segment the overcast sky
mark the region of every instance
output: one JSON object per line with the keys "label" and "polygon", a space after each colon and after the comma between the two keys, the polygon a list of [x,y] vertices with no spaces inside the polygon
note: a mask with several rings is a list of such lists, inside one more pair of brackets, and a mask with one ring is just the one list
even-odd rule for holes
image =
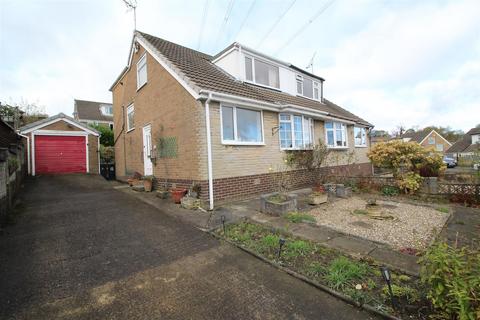
{"label": "overcast sky", "polygon": [[[188,1],[184,0],[138,0],[137,29],[213,55],[232,42],[236,41],[304,68],[315,53],[314,73],[326,78],[324,96],[374,124],[377,129],[391,130],[400,123],[408,127],[417,126],[438,125],[467,130],[480,122],[480,1],[337,0],[330,4],[330,0],[286,0],[282,1],[260,0],[209,0],[205,11],[207,0]],[[55,0],[0,0],[0,101],[12,102],[23,100],[39,103],[51,115],[61,112],[72,115],[74,98],[110,102],[112,94],[107,90],[126,64],[133,27],[133,15],[126,8],[121,0]],[[207,14],[202,29],[203,12]]]}

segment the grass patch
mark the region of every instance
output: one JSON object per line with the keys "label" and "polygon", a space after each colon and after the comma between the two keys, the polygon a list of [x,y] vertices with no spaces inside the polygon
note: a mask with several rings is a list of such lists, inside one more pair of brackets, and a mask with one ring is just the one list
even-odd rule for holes
{"label": "grass patch", "polygon": [[276,194],[271,196],[266,199],[270,202],[275,203],[282,203],[288,200],[287,196],[286,196],[282,194]]}
{"label": "grass patch", "polygon": [[444,207],[440,207],[436,209],[438,211],[443,213],[448,214],[450,210],[448,209],[450,208]]}
{"label": "grass patch", "polygon": [[287,220],[293,223],[308,222],[316,222],[315,218],[312,216],[308,214],[304,213],[290,212],[292,213],[288,213],[285,217]]}
{"label": "grass patch", "polygon": [[325,277],[328,284],[333,288],[337,290],[346,288],[346,286],[354,286],[354,281],[360,282],[364,280],[365,276],[368,274],[369,268],[366,264],[358,262],[353,261],[345,257],[339,257],[332,262],[328,268]]}

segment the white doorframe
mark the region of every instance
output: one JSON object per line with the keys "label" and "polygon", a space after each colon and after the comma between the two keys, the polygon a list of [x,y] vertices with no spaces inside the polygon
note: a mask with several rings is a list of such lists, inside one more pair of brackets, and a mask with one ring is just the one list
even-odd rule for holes
{"label": "white doorframe", "polygon": [[144,169],[144,174],[145,176],[149,175],[153,175],[153,164],[150,158],[150,155],[152,151],[152,144],[151,129],[151,125],[147,125],[143,127],[143,147]]}

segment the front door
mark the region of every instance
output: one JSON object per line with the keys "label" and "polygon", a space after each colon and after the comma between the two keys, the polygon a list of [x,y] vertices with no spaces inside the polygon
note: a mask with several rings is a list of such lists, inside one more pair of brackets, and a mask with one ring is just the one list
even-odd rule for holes
{"label": "front door", "polygon": [[143,128],[143,148],[144,170],[144,174],[145,176],[154,174],[153,173],[153,167],[152,162],[150,157],[152,150],[151,128],[151,127],[152,126],[148,125],[144,127]]}

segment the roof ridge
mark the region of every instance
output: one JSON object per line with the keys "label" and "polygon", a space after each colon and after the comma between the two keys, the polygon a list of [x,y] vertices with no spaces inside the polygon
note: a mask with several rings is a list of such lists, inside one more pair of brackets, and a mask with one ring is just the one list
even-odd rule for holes
{"label": "roof ridge", "polygon": [[74,97],[74,101],[89,102],[91,102],[101,104],[108,104],[112,105],[114,104],[109,102],[105,102],[95,101],[89,100],[75,99]]}
{"label": "roof ridge", "polygon": [[159,40],[163,41],[181,48],[186,49],[193,52],[194,53],[202,55],[207,56],[210,61],[213,57],[213,56],[203,52],[181,45],[165,39],[137,30],[136,30],[140,35],[144,37],[146,36],[158,39]]}

